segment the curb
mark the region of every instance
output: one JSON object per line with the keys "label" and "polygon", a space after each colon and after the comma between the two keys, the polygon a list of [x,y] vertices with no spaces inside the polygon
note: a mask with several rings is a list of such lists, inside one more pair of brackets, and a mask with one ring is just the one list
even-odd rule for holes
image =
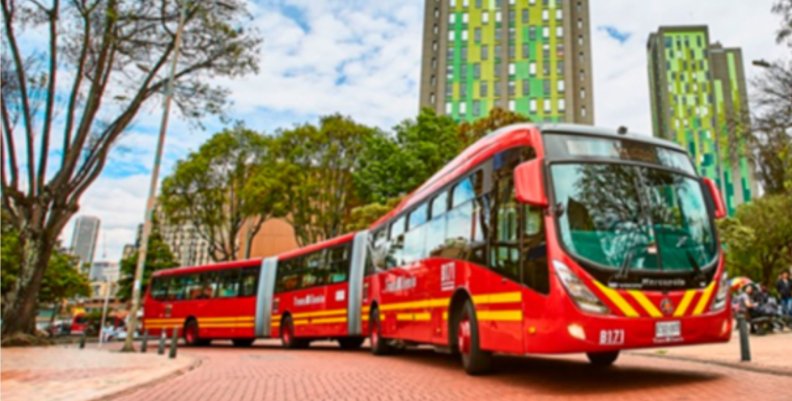
{"label": "curb", "polygon": [[131,387],[119,390],[109,394],[100,395],[100,396],[86,400],[87,401],[108,401],[124,395],[127,395],[135,392],[143,387],[160,383],[169,380],[187,373],[199,367],[203,360],[199,358],[192,358],[193,360],[189,365],[181,368],[173,372],[171,372],[163,376],[139,383]]}
{"label": "curb", "polygon": [[751,365],[750,362],[746,363],[742,362],[728,362],[713,360],[709,360],[697,358],[671,355],[662,355],[653,353],[637,352],[631,352],[631,354],[635,355],[658,358],[705,364],[721,366],[735,369],[751,371],[757,373],[770,374],[780,376],[792,377],[792,370],[783,369],[764,366]]}

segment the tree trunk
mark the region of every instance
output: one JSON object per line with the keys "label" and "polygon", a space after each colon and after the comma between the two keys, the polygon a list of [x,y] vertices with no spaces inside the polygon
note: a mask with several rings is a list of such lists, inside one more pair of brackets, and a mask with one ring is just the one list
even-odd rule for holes
{"label": "tree trunk", "polygon": [[38,310],[38,296],[44,273],[48,265],[49,259],[54,247],[54,242],[35,232],[28,226],[25,234],[20,233],[20,250],[22,254],[19,276],[13,287],[5,296],[2,311],[2,336],[8,336],[14,334],[35,334],[35,320]]}

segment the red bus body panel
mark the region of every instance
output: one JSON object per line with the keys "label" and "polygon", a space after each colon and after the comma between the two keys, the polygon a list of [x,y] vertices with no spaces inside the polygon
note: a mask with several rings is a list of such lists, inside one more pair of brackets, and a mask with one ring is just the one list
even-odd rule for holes
{"label": "red bus body panel", "polygon": [[[160,301],[151,297],[150,285],[146,292],[144,306],[143,329],[148,331],[151,336],[159,336],[164,330],[169,337],[175,327],[178,336],[182,336],[185,325],[188,319],[193,318],[197,319],[200,338],[208,339],[254,338],[254,317],[256,300],[256,296],[169,301]],[[153,277],[175,276],[192,273],[238,269],[258,266],[262,263],[260,259],[252,259],[211,265],[178,268],[163,270],[153,273]]]}

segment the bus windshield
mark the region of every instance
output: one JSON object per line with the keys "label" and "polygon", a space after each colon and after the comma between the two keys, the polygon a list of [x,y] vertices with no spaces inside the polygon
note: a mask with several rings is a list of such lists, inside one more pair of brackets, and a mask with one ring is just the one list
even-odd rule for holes
{"label": "bus windshield", "polygon": [[654,168],[610,162],[554,163],[551,168],[555,200],[559,209],[558,225],[563,244],[573,255],[606,268],[627,269],[631,272],[649,271],[686,272],[710,265],[718,255],[716,241],[701,187],[698,181],[685,175]]}

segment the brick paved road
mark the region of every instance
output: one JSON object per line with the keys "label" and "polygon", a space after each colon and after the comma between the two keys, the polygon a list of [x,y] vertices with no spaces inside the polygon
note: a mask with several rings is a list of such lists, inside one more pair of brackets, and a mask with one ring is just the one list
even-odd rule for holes
{"label": "brick paved road", "polygon": [[618,400],[705,400],[758,399],[764,401],[790,399],[791,377],[751,372],[720,366],[669,360],[637,355],[622,355],[614,368],[599,371],[588,365],[582,356],[543,358],[496,357],[496,373],[485,377],[468,377],[454,358],[427,350],[409,350],[394,356],[373,357],[367,349],[354,352],[342,351],[330,346],[315,346],[307,350],[286,351],[276,347],[275,343],[259,341],[252,349],[240,349],[221,344],[205,348],[182,349],[183,353],[202,358],[201,366],[185,374],[121,396],[115,400],[360,400],[504,400],[578,398]]}

